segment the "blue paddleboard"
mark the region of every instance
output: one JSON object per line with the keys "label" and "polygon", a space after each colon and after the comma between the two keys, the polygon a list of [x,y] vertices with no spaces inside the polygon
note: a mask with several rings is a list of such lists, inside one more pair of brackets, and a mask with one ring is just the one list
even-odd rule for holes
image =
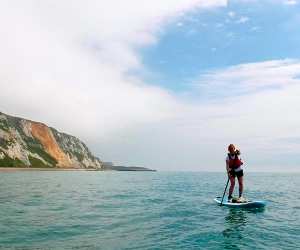
{"label": "blue paddleboard", "polygon": [[[266,206],[266,201],[258,200],[250,201],[250,200],[246,202],[240,203],[236,203],[228,202],[226,198],[224,196],[224,199],[222,205],[223,206],[231,207],[236,208],[260,208]],[[220,205],[221,205],[221,203],[222,197],[217,197],[213,200]]]}

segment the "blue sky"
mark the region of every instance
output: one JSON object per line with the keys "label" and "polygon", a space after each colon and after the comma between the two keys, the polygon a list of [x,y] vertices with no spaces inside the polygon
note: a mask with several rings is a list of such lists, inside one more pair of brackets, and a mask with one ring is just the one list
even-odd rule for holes
{"label": "blue sky", "polygon": [[147,75],[144,77],[149,81],[177,92],[183,91],[188,88],[191,79],[208,70],[224,68],[229,66],[238,64],[300,57],[300,31],[299,27],[300,17],[300,4],[286,4],[289,2],[279,1],[229,1],[228,6],[221,7],[208,10],[197,10],[178,18],[165,27],[159,34],[159,41],[156,45],[142,49],[142,55],[143,61],[148,69],[152,74],[151,76]]}
{"label": "blue sky", "polygon": [[300,2],[296,0],[240,0],[236,1],[216,0],[162,0],[142,1],[138,0],[80,1],[58,0],[28,1],[9,0],[0,2],[0,30],[3,35],[0,41],[0,111],[6,113],[42,122],[82,139],[100,159],[118,164],[143,166],[164,170],[197,171],[224,171],[227,144],[234,143],[241,149],[247,171],[299,171],[300,133],[299,109],[300,105]]}

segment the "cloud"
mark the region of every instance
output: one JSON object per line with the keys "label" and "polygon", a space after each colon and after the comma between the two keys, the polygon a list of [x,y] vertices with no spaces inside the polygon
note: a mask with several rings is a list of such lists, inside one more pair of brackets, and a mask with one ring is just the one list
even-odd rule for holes
{"label": "cloud", "polygon": [[[146,161],[148,165],[161,169],[217,170],[222,171],[224,167],[224,156],[228,144],[233,143],[238,145],[241,149],[249,171],[260,170],[269,170],[286,162],[286,155],[297,156],[300,149],[300,144],[291,144],[290,140],[283,140],[279,138],[299,138],[300,121],[298,117],[300,103],[299,99],[300,91],[299,68],[300,64],[298,60],[287,59],[244,64],[232,66],[224,69],[212,71],[208,74],[193,81],[193,87],[188,95],[180,98],[181,105],[176,108],[176,115],[157,123],[147,124],[128,133],[120,133],[106,139],[110,142],[111,151],[122,146],[123,150],[118,150],[119,157],[134,164],[133,160],[128,156],[132,152],[136,152],[134,160],[142,163]],[[300,162],[290,162],[286,170],[291,169],[295,170]],[[140,146],[146,143],[145,148]],[[266,83],[266,87],[262,87]]]}
{"label": "cloud", "polygon": [[[168,133],[176,126],[176,135],[184,134],[182,141],[187,151],[191,153],[189,158],[198,159],[194,154],[193,148],[199,149],[200,159],[212,166],[216,166],[222,162],[222,156],[226,147],[230,143],[236,143],[243,151],[244,156],[249,165],[254,165],[258,168],[268,170],[275,161],[279,164],[284,164],[283,156],[287,154],[296,155],[300,148],[300,144],[291,145],[290,141],[278,140],[280,138],[295,138],[300,136],[299,130],[300,122],[298,115],[300,104],[299,98],[300,92],[300,61],[287,59],[237,65],[220,70],[215,70],[193,81],[194,88],[187,99],[190,103],[183,112],[178,112],[178,117],[173,121]],[[294,166],[300,163],[294,162]]]}
{"label": "cloud", "polygon": [[215,71],[210,71],[201,75],[198,79],[194,80],[192,84],[196,86],[203,96],[214,98],[232,98],[232,96],[241,95],[245,95],[267,90],[272,89],[284,88],[286,86],[300,84],[300,60],[285,59],[287,60],[277,60],[260,62],[254,63],[242,64]]}
{"label": "cloud", "polygon": [[[283,5],[281,4],[288,5],[295,5],[299,3],[299,1],[297,0],[265,0],[263,3],[270,4],[276,4]],[[262,4],[262,2],[263,1],[257,0],[232,0],[233,3],[231,4],[236,3],[254,4]]]}
{"label": "cloud", "polygon": [[257,26],[254,26],[250,28],[251,33],[252,32],[256,32],[261,31],[261,27]]}
{"label": "cloud", "polygon": [[229,13],[228,11],[228,15],[230,18],[234,18],[236,15],[236,13],[234,11],[230,11]]}
{"label": "cloud", "polygon": [[245,16],[240,17],[236,22],[239,23],[245,23],[249,21],[249,18]]}
{"label": "cloud", "polygon": [[3,35],[0,44],[0,84],[1,90],[0,95],[2,111],[43,121],[64,131],[89,138],[96,134],[101,136],[116,130],[151,122],[156,122],[171,116],[178,103],[166,90],[149,85],[130,72],[138,70],[144,70],[138,51],[142,46],[148,46],[157,42],[157,33],[161,31],[166,23],[198,7],[211,7],[224,5],[225,0],[206,1],[192,0],[176,2],[170,0],[162,1],[103,1],[89,0],[84,2],[80,1],[45,1],[41,2],[32,0],[22,2],[13,0],[8,2],[1,2],[0,11],[0,30]]}
{"label": "cloud", "polygon": [[299,3],[295,0],[285,0],[283,3],[287,5],[295,5]]}

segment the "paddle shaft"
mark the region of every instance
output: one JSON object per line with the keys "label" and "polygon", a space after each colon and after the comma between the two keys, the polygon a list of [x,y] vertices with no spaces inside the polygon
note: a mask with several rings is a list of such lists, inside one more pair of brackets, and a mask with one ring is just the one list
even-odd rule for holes
{"label": "paddle shaft", "polygon": [[221,202],[220,206],[222,206],[224,197],[229,183],[229,177],[228,177],[225,189],[224,190],[224,191]]}

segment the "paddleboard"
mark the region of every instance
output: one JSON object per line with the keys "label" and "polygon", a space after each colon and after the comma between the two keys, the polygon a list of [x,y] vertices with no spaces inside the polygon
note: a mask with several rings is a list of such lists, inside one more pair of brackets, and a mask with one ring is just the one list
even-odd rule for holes
{"label": "paddleboard", "polygon": [[[250,200],[246,202],[240,203],[235,203],[229,202],[224,198],[222,205],[223,206],[231,207],[236,208],[260,208],[266,206],[266,201],[258,200],[250,201]],[[221,205],[221,203],[222,197],[217,197],[213,200],[220,205]]]}

